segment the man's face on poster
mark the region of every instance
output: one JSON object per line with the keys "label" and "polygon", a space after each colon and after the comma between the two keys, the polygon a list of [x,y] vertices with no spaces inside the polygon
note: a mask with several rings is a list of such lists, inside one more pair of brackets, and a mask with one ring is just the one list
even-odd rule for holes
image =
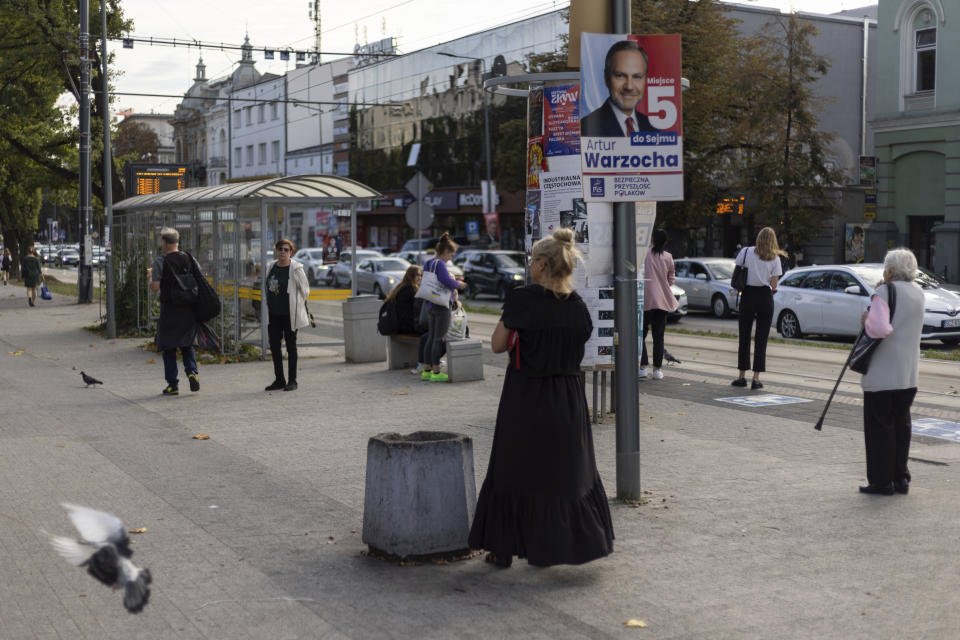
{"label": "man's face on poster", "polygon": [[612,58],[609,71],[605,78],[611,101],[615,106],[626,114],[632,113],[644,95],[647,66],[643,56],[639,51],[631,50],[618,51]]}

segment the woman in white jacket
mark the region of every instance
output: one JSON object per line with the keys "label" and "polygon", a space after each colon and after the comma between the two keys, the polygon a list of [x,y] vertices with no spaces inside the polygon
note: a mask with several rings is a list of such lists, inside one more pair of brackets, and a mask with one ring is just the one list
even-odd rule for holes
{"label": "woman in white jacket", "polygon": [[[297,351],[296,340],[297,330],[310,324],[305,303],[310,290],[303,265],[298,261],[291,258],[296,248],[289,239],[283,238],[275,244],[276,260],[267,265],[266,294],[268,309],[268,337],[275,373],[275,381],[264,390],[269,391],[281,390],[290,391],[297,389]],[[282,362],[281,340],[286,342],[289,374],[285,379]]]}

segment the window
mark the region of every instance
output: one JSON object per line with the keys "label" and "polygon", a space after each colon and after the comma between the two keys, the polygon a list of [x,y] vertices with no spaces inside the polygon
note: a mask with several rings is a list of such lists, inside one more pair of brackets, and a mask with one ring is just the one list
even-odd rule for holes
{"label": "window", "polygon": [[277,162],[279,157],[279,141],[271,141],[271,162]]}
{"label": "window", "polygon": [[258,164],[266,164],[266,143],[259,143],[258,148]]}
{"label": "window", "polygon": [[699,263],[691,262],[688,277],[696,279],[701,273],[703,277],[698,279],[706,280],[708,279],[707,272],[705,267]]}
{"label": "window", "polygon": [[234,150],[234,168],[238,168],[242,166],[242,148],[237,146]]}
{"label": "window", "polygon": [[830,272],[822,271],[809,272],[804,282],[803,280],[802,288],[809,289],[825,289],[828,282]]}
{"label": "window", "polygon": [[675,277],[687,277],[689,263],[682,261],[675,261]]}
{"label": "window", "polygon": [[278,105],[276,102],[272,102],[274,103],[271,103],[271,119],[276,121],[279,117],[278,110]]}
{"label": "window", "polygon": [[[937,35],[936,28],[929,28],[917,29],[915,33],[915,49],[916,55],[915,78],[915,92],[935,91],[936,53],[936,39]],[[923,12],[917,22],[922,20]]]}
{"label": "window", "polygon": [[242,124],[241,111],[242,110],[238,109],[233,111],[233,124],[234,128],[241,128]]}
{"label": "window", "polygon": [[245,120],[246,126],[250,126],[252,123],[252,106],[246,106],[245,109]]}
{"label": "window", "polygon": [[789,276],[782,281],[779,286],[799,287],[802,283],[806,276],[806,272],[801,272]]}
{"label": "window", "polygon": [[258,123],[265,123],[265,106],[266,105],[262,104],[257,105],[258,115]]}
{"label": "window", "polygon": [[850,273],[837,271],[835,272],[831,272],[829,284],[827,288],[833,291],[842,292],[848,287],[853,286],[859,286],[859,282]]}
{"label": "window", "polygon": [[253,145],[246,145],[246,166],[253,166]]}

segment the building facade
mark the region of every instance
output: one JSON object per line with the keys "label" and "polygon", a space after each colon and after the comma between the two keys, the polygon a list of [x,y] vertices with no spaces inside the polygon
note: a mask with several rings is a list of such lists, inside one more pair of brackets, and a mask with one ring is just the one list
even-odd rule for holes
{"label": "building facade", "polygon": [[873,122],[879,184],[877,218],[866,230],[867,257],[878,261],[891,246],[907,246],[915,253],[921,266],[934,270],[952,282],[960,281],[960,85],[948,62],[960,53],[960,5],[940,0],[879,0],[879,65],[882,71],[878,78],[876,116]]}
{"label": "building facade", "polygon": [[250,180],[281,176],[285,167],[285,151],[286,85],[284,77],[273,74],[264,74],[253,84],[231,91],[231,133],[230,144],[232,151],[231,180]]}

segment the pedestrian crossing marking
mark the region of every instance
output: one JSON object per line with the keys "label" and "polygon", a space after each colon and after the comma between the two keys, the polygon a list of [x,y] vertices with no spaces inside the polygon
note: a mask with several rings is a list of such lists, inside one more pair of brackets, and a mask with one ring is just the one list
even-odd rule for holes
{"label": "pedestrian crossing marking", "polygon": [[912,431],[914,434],[934,437],[953,441],[960,442],[960,423],[934,418],[920,418],[912,421]]}
{"label": "pedestrian crossing marking", "polygon": [[714,399],[717,401],[729,403],[747,407],[758,407],[811,402],[810,399],[787,396],[775,394],[758,394],[760,395],[740,396]]}

